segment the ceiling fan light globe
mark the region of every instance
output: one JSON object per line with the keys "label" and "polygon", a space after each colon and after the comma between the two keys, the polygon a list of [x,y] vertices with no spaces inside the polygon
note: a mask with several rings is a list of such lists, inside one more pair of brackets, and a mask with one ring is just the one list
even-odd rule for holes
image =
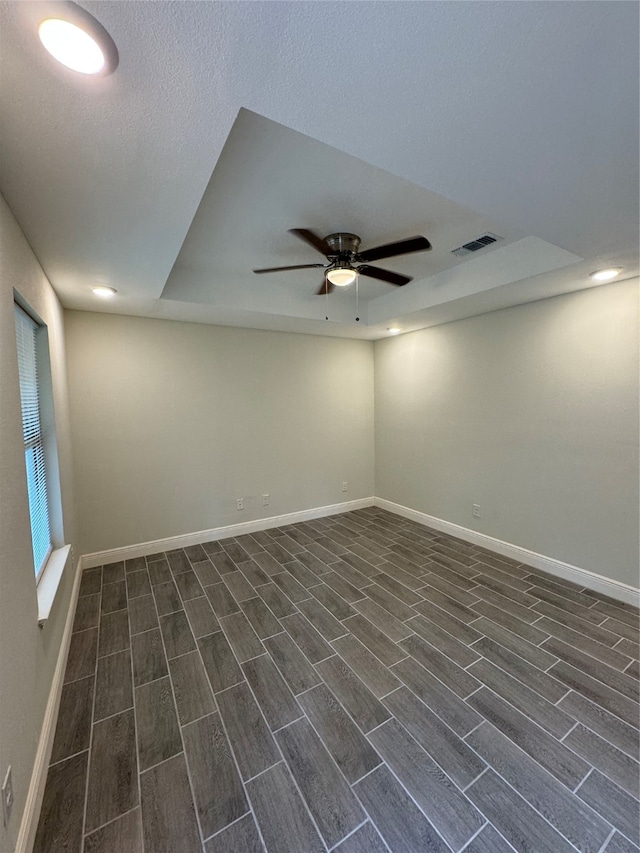
{"label": "ceiling fan light globe", "polygon": [[334,286],[343,287],[350,285],[355,281],[357,274],[356,270],[346,269],[342,269],[335,269],[327,271],[327,278]]}

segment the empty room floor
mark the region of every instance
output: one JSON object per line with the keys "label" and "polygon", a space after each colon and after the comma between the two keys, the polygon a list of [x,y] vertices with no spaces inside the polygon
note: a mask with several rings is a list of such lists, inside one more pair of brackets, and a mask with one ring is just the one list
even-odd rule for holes
{"label": "empty room floor", "polygon": [[208,853],[423,852],[520,853],[627,853],[639,850],[638,610],[374,507],[321,519],[85,570],[82,579],[57,727],[35,846],[36,853]]}

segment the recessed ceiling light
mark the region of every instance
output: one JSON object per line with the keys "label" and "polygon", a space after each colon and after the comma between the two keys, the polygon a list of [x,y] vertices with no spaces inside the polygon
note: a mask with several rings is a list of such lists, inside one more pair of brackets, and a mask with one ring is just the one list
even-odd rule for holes
{"label": "recessed ceiling light", "polygon": [[387,329],[387,330],[390,335],[396,335],[400,333],[401,329],[396,327],[391,327]]}
{"label": "recessed ceiling light", "polygon": [[596,281],[604,282],[612,280],[621,274],[622,268],[608,268],[601,270],[595,271],[590,274],[590,277]]}
{"label": "recessed ceiling light", "polygon": [[100,298],[104,299],[108,299],[113,297],[117,292],[114,288],[106,286],[98,286],[91,289],[93,293]]}
{"label": "recessed ceiling light", "polygon": [[77,72],[88,75],[105,75],[114,71],[118,63],[118,53],[115,45],[109,34],[95,18],[74,3],[68,2],[56,7],[54,16],[41,21],[38,28],[39,38],[46,50],[63,65]]}

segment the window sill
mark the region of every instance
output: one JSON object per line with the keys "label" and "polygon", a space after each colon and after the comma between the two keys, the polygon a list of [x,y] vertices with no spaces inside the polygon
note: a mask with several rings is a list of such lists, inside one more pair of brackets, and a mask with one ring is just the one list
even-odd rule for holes
{"label": "window sill", "polygon": [[37,585],[38,615],[38,626],[42,628],[50,614],[59,587],[63,572],[69,558],[71,550],[71,545],[67,545],[52,551],[42,572]]}

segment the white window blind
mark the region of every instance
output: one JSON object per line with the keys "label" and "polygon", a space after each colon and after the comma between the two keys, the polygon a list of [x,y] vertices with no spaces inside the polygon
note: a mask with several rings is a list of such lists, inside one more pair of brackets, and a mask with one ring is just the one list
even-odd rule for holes
{"label": "white window blind", "polygon": [[38,577],[52,549],[51,542],[44,448],[40,411],[40,391],[38,381],[37,333],[39,326],[20,306],[15,305],[15,316],[20,392],[28,494],[35,574]]}

